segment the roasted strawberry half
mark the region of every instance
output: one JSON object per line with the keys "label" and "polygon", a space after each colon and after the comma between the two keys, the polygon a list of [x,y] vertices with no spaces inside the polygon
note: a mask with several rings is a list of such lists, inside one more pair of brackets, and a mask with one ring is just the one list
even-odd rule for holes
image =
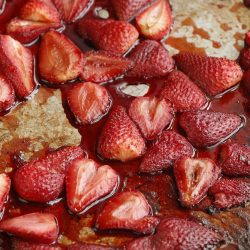
{"label": "roasted strawberry half", "polygon": [[246,7],[250,7],[250,1],[248,0],[243,0],[244,4]]}
{"label": "roasted strawberry half", "polygon": [[209,188],[212,186],[219,176],[220,172],[220,168],[211,160],[206,158],[200,158],[194,159],[189,157],[183,156],[176,161],[174,168],[174,173],[177,185],[179,192],[181,204],[186,207],[190,207],[200,202],[204,198],[207,193]]}
{"label": "roasted strawberry half", "polygon": [[108,246],[93,244],[83,243],[84,242],[80,243],[76,243],[67,247],[67,250],[114,250],[117,249],[109,246]]}
{"label": "roasted strawberry half", "polygon": [[241,52],[240,54],[239,61],[241,67],[245,70],[246,70],[250,69],[250,48],[244,48]]}
{"label": "roasted strawberry half", "polygon": [[6,219],[0,222],[0,230],[14,235],[26,240],[34,241],[40,243],[50,244],[56,241],[58,237],[59,233],[57,222],[56,218],[52,214],[44,213],[32,213],[30,214],[22,215],[17,217],[11,218]]}
{"label": "roasted strawberry half", "polygon": [[99,139],[98,146],[98,151],[101,156],[108,159],[119,160],[124,162],[135,159],[141,157],[145,153],[146,147],[145,142],[140,133],[140,132],[128,115],[124,107],[120,106],[115,106],[109,116],[107,121],[103,128]]}
{"label": "roasted strawberry half", "polygon": [[174,56],[174,59],[178,68],[186,74],[202,88],[208,95],[213,96],[221,93],[227,90],[237,84],[243,78],[243,73],[239,65],[234,61],[224,58],[210,57],[193,53],[187,52],[182,52]]}
{"label": "roasted strawberry half", "polygon": [[134,63],[133,70],[129,71],[128,76],[133,77],[140,77],[145,78],[156,77],[166,76],[169,72],[173,70],[174,66],[174,62],[172,58],[163,46],[159,42],[151,40],[145,40],[135,47],[129,55],[129,57]]}
{"label": "roasted strawberry half", "polygon": [[10,189],[11,183],[11,181],[9,177],[5,174],[0,174],[0,211],[2,210],[5,202],[7,201]]}
{"label": "roasted strawberry half", "polygon": [[68,104],[75,117],[79,123],[84,124],[92,124],[98,121],[108,112],[112,102],[110,95],[105,87],[89,82],[84,83],[80,83],[74,86],[69,90],[67,94],[67,98]]}
{"label": "roasted strawberry half", "polygon": [[179,134],[173,131],[164,131],[157,139],[152,147],[148,149],[141,163],[139,170],[140,172],[144,172],[151,173],[159,171],[170,168],[174,164],[176,160],[182,156],[193,156],[194,152],[192,145],[183,137]]}
{"label": "roasted strawberry half", "polygon": [[243,80],[242,81],[244,85],[250,93],[250,68],[248,71],[244,72]]}
{"label": "roasted strawberry half", "polygon": [[66,147],[53,152],[40,159],[32,161],[24,165],[18,169],[15,173],[13,179],[13,183],[14,187],[17,192],[23,199],[31,201],[40,202],[47,202],[56,199],[61,193],[63,189],[66,169],[70,162],[75,159],[83,156],[83,150],[79,147],[73,146],[71,147]]}
{"label": "roasted strawberry half", "polygon": [[246,47],[250,47],[250,31],[248,31],[245,36],[245,45]]}
{"label": "roasted strawberry half", "polygon": [[3,5],[3,1],[5,0],[0,0],[0,9],[2,12]]}
{"label": "roasted strawberry half", "polygon": [[134,99],[131,104],[129,110],[129,114],[133,121],[137,124],[141,131],[143,135],[147,140],[151,140],[156,138],[159,133],[161,133],[164,128],[169,125],[173,118],[173,110],[171,104],[165,100],[154,97],[139,97]]}
{"label": "roasted strawberry half", "polygon": [[169,74],[165,80],[165,84],[162,91],[160,96],[166,100],[170,100],[176,110],[181,112],[186,111],[191,111],[198,110],[206,106],[207,102],[207,100],[206,96],[200,88],[193,82],[183,73],[180,71],[174,71],[170,73]]}
{"label": "roasted strawberry half", "polygon": [[237,132],[243,126],[243,122],[240,116],[234,114],[218,112],[210,111],[196,111],[192,112],[187,112],[182,114],[180,118],[180,125],[185,131],[188,137],[188,139],[194,146],[198,147],[202,147],[211,146],[224,141]]}
{"label": "roasted strawberry half", "polygon": [[102,230],[113,229],[125,229],[134,231],[140,233],[144,234],[148,234],[152,233],[156,226],[159,222],[159,219],[150,215],[151,211],[151,208],[143,194],[137,191],[127,191],[123,192],[112,198],[106,203],[103,209],[98,216],[96,224],[97,228]]}
{"label": "roasted strawberry half", "polygon": [[11,108],[11,106],[13,106],[15,102],[15,93],[13,88],[10,82],[7,81],[4,77],[0,76],[0,112],[7,110]]}

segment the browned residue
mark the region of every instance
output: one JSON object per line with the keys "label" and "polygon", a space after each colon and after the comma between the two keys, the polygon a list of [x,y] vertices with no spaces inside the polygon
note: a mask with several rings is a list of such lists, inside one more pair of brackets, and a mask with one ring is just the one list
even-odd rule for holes
{"label": "browned residue", "polygon": [[54,95],[54,90],[52,89],[42,87],[42,89],[41,87],[35,97],[37,101],[41,104],[43,104],[47,102],[48,98]]}
{"label": "browned residue", "polygon": [[222,30],[227,31],[231,30],[232,28],[226,23],[222,23],[220,26]]}
{"label": "browned residue", "polygon": [[239,45],[238,42],[239,41],[244,40],[244,38],[245,34],[238,32],[237,31],[234,35],[235,41],[234,46],[239,52],[242,48],[243,47]]}
{"label": "browned residue", "polygon": [[221,48],[222,44],[221,46],[221,43],[214,41],[212,41],[212,44],[214,48]]}
{"label": "browned residue", "polygon": [[231,8],[230,11],[233,12],[237,12],[240,8],[244,7],[244,6],[243,2],[237,2],[239,3],[235,3]]}
{"label": "browned residue", "polygon": [[3,117],[2,116],[1,121],[4,123],[5,127],[9,129],[10,130],[15,130],[19,125],[19,121],[16,116],[12,115],[8,115],[8,116]]}

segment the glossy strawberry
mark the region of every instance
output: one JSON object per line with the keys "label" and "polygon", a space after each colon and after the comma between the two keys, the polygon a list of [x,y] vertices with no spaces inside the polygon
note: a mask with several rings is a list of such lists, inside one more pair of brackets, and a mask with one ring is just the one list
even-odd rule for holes
{"label": "glossy strawberry", "polygon": [[85,243],[81,242],[83,243],[76,243],[67,247],[67,250],[114,250],[117,249],[109,246],[108,246],[92,244]]}
{"label": "glossy strawberry", "polygon": [[218,112],[210,111],[196,111],[192,112],[187,112],[182,114],[180,118],[180,125],[185,131],[187,135],[188,139],[194,146],[198,147],[202,147],[211,146],[224,141],[237,132],[242,126],[242,120],[240,116],[234,114]]}
{"label": "glossy strawberry", "polygon": [[224,58],[210,57],[193,53],[187,52],[182,52],[174,56],[174,59],[178,68],[186,74],[202,88],[209,95],[213,96],[221,93],[225,91],[238,83],[242,79],[243,73],[239,65],[234,61]]}
{"label": "glossy strawberry", "polygon": [[169,125],[173,117],[173,111],[172,107],[170,103],[155,97],[136,97],[132,102],[129,109],[129,114],[132,119],[137,125],[140,129],[144,137],[149,140],[155,139],[159,133],[161,133],[164,128]]}
{"label": "glossy strawberry", "polygon": [[146,149],[145,142],[136,126],[129,117],[124,107],[120,106],[116,106],[111,112],[105,125],[104,126],[99,139],[98,146],[98,151],[101,156],[108,159],[119,160],[124,162],[135,159],[141,157],[144,153]]}
{"label": "glossy strawberry", "polygon": [[246,47],[250,47],[250,31],[248,31],[245,36],[245,45]]}
{"label": "glossy strawberry", "polygon": [[59,233],[57,222],[56,218],[52,214],[44,213],[29,213],[31,214],[22,215],[17,217],[11,218],[6,219],[0,222],[0,230],[14,235],[26,240],[34,241],[37,243],[41,243],[50,244],[56,241],[58,237]]}
{"label": "glossy strawberry", "polygon": [[17,169],[14,175],[13,179],[13,183],[14,187],[17,192],[23,199],[31,201],[40,202],[46,202],[51,201],[57,198],[61,193],[63,189],[66,169],[70,162],[75,159],[83,156],[83,150],[79,147],[73,146],[71,147],[66,147],[50,153],[44,157],[30,162]]}
{"label": "glossy strawberry", "polygon": [[0,76],[0,112],[7,110],[13,106],[15,102],[15,95],[14,90],[12,86],[4,77]]}
{"label": "glossy strawberry", "polygon": [[67,202],[69,207],[72,212],[77,213],[85,211],[91,207],[94,202],[95,205],[97,201],[101,199],[103,200],[108,198],[114,193],[117,188],[119,184],[119,176],[109,165],[100,166],[92,160],[88,159],[75,159],[71,164],[68,169],[66,177],[66,184]]}
{"label": "glossy strawberry", "polygon": [[57,246],[55,246],[44,244],[39,244],[28,241],[24,241],[19,239],[12,239],[11,250],[62,250],[61,247]]}
{"label": "glossy strawberry", "polygon": [[5,202],[7,201],[10,190],[11,185],[11,181],[9,177],[6,174],[2,173],[4,174],[0,174],[0,211],[2,211],[3,207]]}
{"label": "glossy strawberry", "polygon": [[68,104],[75,117],[79,123],[84,124],[92,124],[98,121],[108,112],[112,102],[109,94],[105,87],[89,82],[84,83],[79,83],[70,89],[67,94],[67,98]]}
{"label": "glossy strawberry", "polygon": [[240,54],[239,61],[241,67],[245,70],[246,70],[250,69],[250,48],[244,48],[241,52]]}
{"label": "glossy strawberry", "polygon": [[198,110],[206,106],[207,102],[207,100],[206,96],[200,88],[188,78],[185,74],[180,71],[174,71],[170,73],[169,74],[165,80],[165,84],[161,92],[160,96],[166,100],[170,100],[171,102],[174,106],[176,110],[180,112]]}
{"label": "glossy strawberry", "polygon": [[140,172],[144,172],[151,173],[159,171],[170,168],[174,164],[176,160],[182,156],[193,156],[194,152],[192,145],[183,137],[177,133],[173,131],[164,131],[158,138],[152,147],[148,149],[141,163],[139,170]]}
{"label": "glossy strawberry", "polygon": [[3,1],[5,0],[0,0],[0,10],[2,10],[3,6]]}
{"label": "glossy strawberry", "polygon": [[159,222],[159,219],[150,215],[151,211],[151,208],[143,194],[137,191],[127,191],[123,192],[112,198],[106,203],[103,209],[98,216],[96,224],[97,228],[102,230],[113,229],[125,229],[134,231],[139,233],[146,234],[152,233],[154,229]]}
{"label": "glossy strawberry", "polygon": [[133,61],[135,65],[132,70],[128,74],[128,76],[135,77],[149,78],[152,77],[159,77],[167,75],[171,71],[173,70],[174,66],[174,62],[172,58],[163,46],[159,42],[151,40],[145,40],[135,47],[129,55],[129,58]]}
{"label": "glossy strawberry", "polygon": [[248,71],[244,72],[244,75],[242,81],[247,90],[250,92],[250,68]]}

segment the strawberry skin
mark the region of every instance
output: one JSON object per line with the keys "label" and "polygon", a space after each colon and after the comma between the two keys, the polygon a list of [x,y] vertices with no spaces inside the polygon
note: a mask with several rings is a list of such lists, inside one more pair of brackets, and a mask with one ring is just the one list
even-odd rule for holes
{"label": "strawberry skin", "polygon": [[245,45],[246,47],[250,47],[250,31],[248,31],[245,36]]}
{"label": "strawberry skin", "polygon": [[166,100],[170,100],[176,110],[177,111],[181,112],[188,111],[193,111],[198,110],[202,108],[207,104],[207,100],[206,96],[200,88],[188,78],[185,74],[180,71],[172,71],[167,77],[165,81],[165,84],[161,93],[160,97],[165,99]]}
{"label": "strawberry skin", "polygon": [[187,52],[182,52],[174,56],[174,59],[178,68],[186,74],[204,90],[208,95],[213,96],[221,93],[232,87],[238,83],[242,79],[243,73],[239,65],[234,61],[224,58],[210,57],[193,53]]}
{"label": "strawberry skin", "polygon": [[242,68],[242,69],[246,70],[250,69],[250,48],[244,48],[241,52],[240,54],[239,63]]}
{"label": "strawberry skin", "polygon": [[9,177],[5,174],[0,174],[0,211],[2,211],[3,207],[5,202],[7,201],[10,190],[11,185],[11,181]]}
{"label": "strawberry skin", "polygon": [[56,241],[58,237],[59,233],[56,217],[54,215],[46,213],[33,213],[11,218],[6,219],[0,222],[0,230],[17,236],[21,238],[26,240],[30,240],[34,241],[38,243],[50,244]]}
{"label": "strawberry skin", "polygon": [[93,244],[84,243],[82,242],[83,243],[78,243],[71,245],[67,247],[67,250],[114,250],[117,249],[109,246],[105,246]]}
{"label": "strawberry skin", "polygon": [[194,152],[192,145],[183,137],[177,133],[173,131],[164,131],[157,139],[152,147],[148,149],[141,163],[139,170],[140,172],[151,173],[164,170],[169,168],[173,165],[176,160],[182,156],[193,156]]}
{"label": "strawberry skin", "polygon": [[112,110],[104,127],[101,133],[98,144],[98,151],[101,156],[107,159],[119,160],[124,162],[135,159],[141,157],[144,153],[146,149],[145,142],[136,126],[130,118],[127,113],[124,107],[120,106],[116,106]]}
{"label": "strawberry skin", "polygon": [[4,77],[0,76],[0,112],[10,109],[14,104],[15,102],[15,94],[14,90],[12,86]]}
{"label": "strawberry skin", "polygon": [[243,80],[242,81],[244,85],[250,93],[250,68],[248,71],[244,72]]}
{"label": "strawberry skin", "polygon": [[188,139],[194,146],[198,147],[202,147],[211,146],[224,141],[237,132],[241,128],[243,124],[242,120],[240,116],[228,113],[217,112],[211,111],[195,111],[193,112],[188,112],[181,114],[180,119],[180,125],[185,131],[187,135]]}

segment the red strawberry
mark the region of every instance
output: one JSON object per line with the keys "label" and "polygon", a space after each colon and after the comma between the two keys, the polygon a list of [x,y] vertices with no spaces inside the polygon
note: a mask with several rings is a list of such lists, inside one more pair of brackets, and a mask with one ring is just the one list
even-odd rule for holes
{"label": "red strawberry", "polygon": [[248,31],[245,36],[245,45],[246,47],[250,47],[250,31]]}
{"label": "red strawberry", "polygon": [[205,196],[208,191],[208,189],[212,186],[219,176],[221,170],[212,160],[204,158],[193,159],[187,156],[183,156],[176,161],[174,168],[174,173],[176,181],[180,196],[180,200],[183,206],[190,207],[200,202]]}
{"label": "red strawberry", "polygon": [[206,93],[212,96],[219,94],[225,91],[231,87],[235,85],[242,79],[243,73],[241,69],[238,64],[234,61],[224,58],[210,57],[193,53],[186,52],[182,52],[174,56],[174,59],[178,68],[186,74],[202,88],[206,91]]}
{"label": "red strawberry", "polygon": [[250,7],[250,1],[248,0],[243,0],[244,4],[246,7]]}
{"label": "red strawberry", "polygon": [[130,53],[129,58],[134,61],[135,66],[133,68],[128,74],[128,76],[135,77],[141,77],[145,78],[156,77],[166,76],[169,72],[173,70],[174,66],[174,62],[172,58],[163,46],[159,42],[150,40],[146,40],[137,45],[135,49]]}
{"label": "red strawberry", "polygon": [[0,230],[17,236],[23,239],[35,241],[37,243],[41,243],[50,244],[56,241],[58,237],[59,233],[57,222],[56,218],[52,214],[44,213],[33,213],[11,218],[6,219],[0,222]]}
{"label": "red strawberry", "polygon": [[235,206],[240,205],[245,202],[250,200],[250,180],[248,179],[236,179],[232,179],[222,178],[214,184],[210,190],[210,192],[214,197],[215,201],[214,202],[215,207],[219,209],[228,208]]}
{"label": "red strawberry", "polygon": [[3,110],[8,110],[15,102],[15,95],[14,90],[12,86],[4,77],[0,76],[0,112],[5,111]]}
{"label": "red strawberry", "polygon": [[121,21],[109,20],[85,19],[80,22],[78,26],[78,30],[79,34],[88,39],[91,40],[94,45],[97,49],[103,50],[118,54],[122,54],[128,51],[136,41],[139,35],[137,31],[134,26],[129,23]]}
{"label": "red strawberry", "polygon": [[145,155],[139,168],[140,172],[145,172],[150,173],[170,168],[179,157],[184,156],[193,156],[194,152],[192,145],[188,142],[185,138],[173,131],[164,131],[158,138],[155,143],[152,147],[148,149]]}
{"label": "red strawberry", "polygon": [[66,182],[67,202],[69,207],[72,212],[77,213],[85,211],[97,203],[98,200],[102,199],[103,200],[113,195],[119,184],[119,177],[117,173],[108,165],[100,166],[92,160],[88,159],[75,159],[71,164],[68,169],[66,177]]}
{"label": "red strawberry", "polygon": [[17,95],[22,98],[27,96],[31,94],[35,87],[33,76],[33,66],[34,68],[33,61],[33,57],[31,51],[27,48],[26,48],[20,43],[7,35],[0,35],[0,73],[11,83],[14,88]]}
{"label": "red strawberry", "polygon": [[5,0],[0,0],[0,10],[1,10],[3,6],[3,1]]}
{"label": "red strawberry", "polygon": [[159,221],[156,217],[150,216],[151,208],[143,194],[137,191],[127,191],[118,194],[118,195],[110,199],[106,204],[103,209],[98,216],[96,224],[97,228],[102,230],[111,229],[125,229],[134,231],[140,233],[147,234],[152,233]]}
{"label": "red strawberry", "polygon": [[67,250],[114,250],[118,248],[115,248],[108,246],[92,244],[85,243],[81,242],[83,243],[78,243],[71,245],[67,247]]}
{"label": "red strawberry", "polygon": [[112,102],[109,94],[105,87],[89,82],[84,83],[79,83],[71,88],[68,92],[67,97],[68,103],[71,110],[79,123],[84,124],[90,124],[94,123],[98,121],[108,112]]}
{"label": "red strawberry", "polygon": [[173,118],[173,110],[170,103],[155,97],[139,97],[134,99],[130,106],[129,113],[130,116],[140,129],[143,135],[147,140],[151,140],[156,138],[158,134],[162,132],[165,127],[170,124],[170,123]]}
{"label": "red strawberry", "polygon": [[250,92],[250,68],[248,71],[244,72],[244,74],[242,82],[243,82],[245,87],[246,87],[249,92]]}
{"label": "red strawberry", "polygon": [[200,90],[198,86],[189,79],[185,74],[180,71],[172,71],[167,77],[165,81],[165,86],[164,86],[162,91],[161,92],[161,98],[164,98],[166,100],[170,100],[173,104],[176,110],[181,112],[185,111],[189,111],[198,110],[202,108],[207,104],[207,100],[205,94]]}
{"label": "red strawberry", "polygon": [[224,141],[237,132],[241,128],[243,124],[240,116],[228,113],[224,113],[211,111],[197,111],[193,112],[187,112],[182,114],[180,118],[180,125],[185,131],[188,137],[188,139],[194,146],[198,147],[202,147],[211,146]]}
{"label": "red strawberry", "polygon": [[61,84],[67,81],[72,80],[76,78],[80,75],[82,68],[82,55],[80,49],[68,38],[64,35],[56,31],[49,31],[43,36],[40,47],[39,52],[39,67],[41,76],[46,80],[53,83]]}
{"label": "red strawberry", "polygon": [[10,189],[11,183],[11,181],[9,177],[5,174],[0,174],[0,212],[3,208],[4,204],[6,201],[8,197]]}
{"label": "red strawberry", "polygon": [[108,118],[108,119],[101,133],[98,144],[98,151],[104,158],[123,161],[123,162],[135,159],[142,156],[145,152],[146,148],[145,142],[136,126],[129,117],[124,107],[120,106],[116,106],[112,111]]}
{"label": "red strawberry", "polygon": [[149,39],[157,40],[161,40],[162,39],[167,35],[170,30],[173,23],[173,20],[170,5],[168,1],[169,0],[157,0],[155,3],[138,16],[136,18],[136,25],[138,28],[140,34]]}
{"label": "red strawberry", "polygon": [[17,192],[22,198],[30,201],[41,202],[47,202],[56,199],[61,193],[63,189],[66,168],[72,160],[83,156],[83,152],[81,148],[73,146],[71,147],[66,147],[53,152],[40,159],[32,161],[24,165],[17,170],[14,175],[13,179],[13,183],[14,187]]}
{"label": "red strawberry", "polygon": [[250,48],[246,48],[242,49],[242,50],[240,54],[239,61],[241,67],[245,70],[246,70],[250,69]]}

